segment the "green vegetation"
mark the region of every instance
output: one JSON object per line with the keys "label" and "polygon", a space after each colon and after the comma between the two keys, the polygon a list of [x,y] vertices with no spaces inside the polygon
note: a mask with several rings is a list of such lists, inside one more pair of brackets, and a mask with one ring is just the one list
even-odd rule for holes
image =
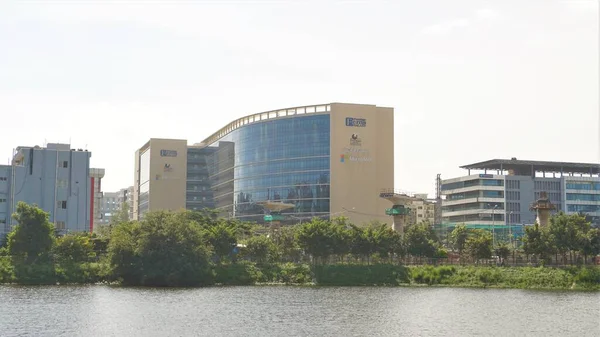
{"label": "green vegetation", "polygon": [[[514,288],[533,289],[569,289],[600,290],[600,267],[582,267],[600,252],[600,232],[592,229],[583,216],[557,214],[546,229],[535,226],[526,229],[521,250],[515,250],[509,243],[499,242],[494,247],[491,235],[488,231],[457,226],[448,238],[448,246],[444,246],[428,224],[416,224],[407,227],[404,238],[385,224],[374,222],[365,226],[354,226],[345,217],[328,220],[317,219],[292,227],[271,229],[220,217],[213,211],[152,212],[139,221],[128,221],[125,208],[115,221],[95,235],[80,233],[57,237],[47,214],[35,206],[19,203],[14,217],[18,224],[8,236],[5,248],[0,248],[0,283],[39,284],[78,284],[106,282],[132,286],[195,286],[220,285],[283,284],[336,286],[387,286],[410,285]],[[523,267],[501,267],[512,255],[532,262]],[[546,267],[559,261],[572,262],[572,266],[565,268]]]}

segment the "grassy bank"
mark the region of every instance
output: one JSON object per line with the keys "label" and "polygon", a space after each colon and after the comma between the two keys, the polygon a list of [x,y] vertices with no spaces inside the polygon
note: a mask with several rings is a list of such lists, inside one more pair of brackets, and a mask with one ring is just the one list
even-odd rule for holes
{"label": "grassy bank", "polygon": [[385,264],[369,265],[335,265],[311,266],[300,264],[267,264],[261,265],[249,263],[219,266],[215,269],[216,283],[226,285],[248,285],[266,283],[301,284],[314,284],[322,286],[385,286],[418,285],[462,287],[532,289],[579,290],[600,290],[600,268],[574,268],[564,269],[541,267],[499,267],[477,266],[413,266],[409,267]]}
{"label": "grassy bank", "polygon": [[[479,266],[403,266],[387,264],[363,265],[352,265],[344,264],[313,266],[306,264],[284,263],[269,263],[261,264],[249,262],[231,264],[215,265],[212,269],[212,285],[243,285],[276,284],[332,286],[434,286],[496,288],[569,290],[600,290],[600,267],[586,268],[573,267],[564,269],[543,267],[501,267]],[[55,282],[63,284],[85,284],[106,282],[106,265],[95,263],[88,263],[80,265],[56,265]],[[0,257],[0,283],[15,283],[14,269],[6,257]]]}

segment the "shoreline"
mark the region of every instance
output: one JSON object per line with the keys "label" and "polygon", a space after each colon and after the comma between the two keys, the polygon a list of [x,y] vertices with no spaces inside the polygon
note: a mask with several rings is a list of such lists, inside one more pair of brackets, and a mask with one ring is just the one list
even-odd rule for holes
{"label": "shoreline", "polygon": [[[122,284],[116,280],[111,280],[100,274],[81,282],[57,282],[48,286],[99,285],[126,288],[130,287],[159,288],[197,288],[243,286],[256,286],[260,287],[271,286],[307,287],[311,288],[322,287],[390,287],[464,288],[475,289],[506,289],[552,291],[600,292],[600,267],[571,267],[565,268],[543,267],[460,266],[408,266],[387,264],[359,265],[348,264],[312,265],[297,263],[256,263],[244,261],[237,263],[212,266],[212,279],[198,286],[182,287],[157,286],[150,284]],[[0,285],[27,286],[35,284],[8,282],[0,282]]]}

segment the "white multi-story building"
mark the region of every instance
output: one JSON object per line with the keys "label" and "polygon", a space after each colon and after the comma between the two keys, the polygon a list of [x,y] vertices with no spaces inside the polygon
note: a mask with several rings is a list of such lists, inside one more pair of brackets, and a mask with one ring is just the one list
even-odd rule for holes
{"label": "white multi-story building", "polygon": [[[600,164],[558,162],[530,161],[513,159],[509,160],[496,159],[460,167],[468,170],[468,175],[442,181],[442,194],[446,196],[442,204],[442,223],[450,225],[464,223],[468,225],[492,225],[534,224],[537,213],[530,206],[539,199],[542,192],[546,192],[549,199],[556,207],[556,211],[562,211],[566,213],[584,213],[595,226],[600,225]],[[470,173],[476,169],[475,175]]]}

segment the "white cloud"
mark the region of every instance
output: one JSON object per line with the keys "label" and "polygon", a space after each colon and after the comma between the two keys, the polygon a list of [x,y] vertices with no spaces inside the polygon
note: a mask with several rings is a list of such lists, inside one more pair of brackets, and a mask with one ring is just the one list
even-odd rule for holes
{"label": "white cloud", "polygon": [[450,33],[452,31],[456,29],[462,28],[474,25],[478,22],[488,22],[497,19],[500,15],[496,10],[490,9],[480,9],[476,10],[472,16],[468,18],[460,18],[443,21],[441,22],[424,28],[422,32],[425,34],[437,35]]}
{"label": "white cloud", "polygon": [[447,33],[451,31],[456,28],[465,27],[469,26],[471,24],[470,20],[462,18],[463,19],[457,19],[445,21],[439,23],[431,26],[426,27],[423,32],[427,34],[442,34]]}

